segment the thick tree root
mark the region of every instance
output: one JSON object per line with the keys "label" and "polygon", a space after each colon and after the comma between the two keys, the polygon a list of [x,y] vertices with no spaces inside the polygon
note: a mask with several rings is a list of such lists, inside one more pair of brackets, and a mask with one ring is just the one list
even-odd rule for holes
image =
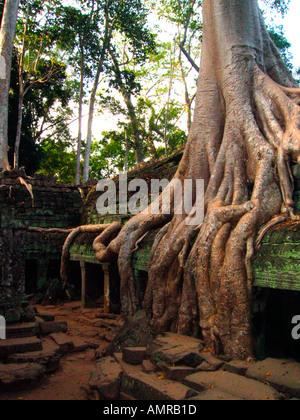
{"label": "thick tree root", "polygon": [[64,244],[62,252],[61,263],[61,268],[60,272],[61,278],[63,282],[64,288],[66,291],[68,283],[68,264],[70,252],[70,249],[73,244],[75,239],[82,233],[105,233],[105,231],[111,229],[111,225],[84,225],[86,226],[81,226],[72,230],[68,236]]}

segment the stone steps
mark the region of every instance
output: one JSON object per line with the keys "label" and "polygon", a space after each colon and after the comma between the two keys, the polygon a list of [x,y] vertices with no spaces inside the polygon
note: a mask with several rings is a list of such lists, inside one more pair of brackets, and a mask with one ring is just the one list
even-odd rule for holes
{"label": "stone steps", "polygon": [[17,338],[32,337],[36,336],[36,323],[25,323],[21,324],[17,324],[9,325],[6,328],[6,338],[9,339]]}
{"label": "stone steps", "polygon": [[24,337],[20,338],[13,338],[5,340],[0,341],[0,359],[17,353],[24,353],[29,352],[38,351],[42,350],[43,346],[42,345],[42,341],[35,337]]}
{"label": "stone steps", "polygon": [[51,339],[50,341],[43,341],[43,349],[39,351],[29,352],[18,354],[13,354],[8,357],[8,364],[26,364],[31,363],[38,364],[42,365],[45,369],[45,373],[52,373],[58,370],[60,363],[61,355],[59,347],[53,343]]}

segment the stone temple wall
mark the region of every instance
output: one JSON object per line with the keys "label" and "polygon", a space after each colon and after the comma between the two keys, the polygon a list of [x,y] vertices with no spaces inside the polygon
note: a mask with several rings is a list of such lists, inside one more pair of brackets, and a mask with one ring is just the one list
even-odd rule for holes
{"label": "stone temple wall", "polygon": [[21,171],[0,173],[0,314],[6,317],[7,322],[14,322],[22,320],[30,320],[33,316],[31,308],[24,297],[25,287],[25,281],[26,261],[34,261],[41,278],[46,277],[49,261],[60,260],[62,247],[67,235],[66,233],[60,233],[46,234],[42,232],[28,231],[29,227],[45,228],[61,228],[66,229],[79,226],[81,218],[81,210],[85,194],[83,190],[71,185],[59,184],[52,178],[38,175],[34,178],[29,178]]}

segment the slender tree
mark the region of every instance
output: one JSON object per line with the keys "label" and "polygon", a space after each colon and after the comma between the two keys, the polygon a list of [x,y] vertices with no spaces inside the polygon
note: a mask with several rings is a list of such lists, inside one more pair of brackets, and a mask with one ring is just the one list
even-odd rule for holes
{"label": "slender tree", "polygon": [[16,28],[19,4],[19,0],[6,0],[4,6],[1,24],[0,37],[0,55],[2,71],[3,75],[0,75],[0,169],[9,169],[8,156],[7,157],[8,135],[8,105],[10,81],[11,65],[12,60],[13,44]]}
{"label": "slender tree", "polygon": [[102,20],[101,8],[97,6],[99,1],[93,0],[86,2],[78,0],[71,6],[65,6],[63,3],[58,9],[58,16],[56,19],[57,43],[59,48],[66,56],[69,64],[75,75],[75,79],[79,75],[77,82],[77,92],[75,100],[78,105],[78,125],[77,144],[76,159],[75,182],[78,186],[81,181],[81,165],[83,137],[83,109],[87,94],[87,86],[91,84],[95,84],[94,79],[100,52],[102,47],[99,37],[99,30]]}
{"label": "slender tree", "polygon": [[[104,69],[104,63],[107,62],[108,57],[112,58],[112,54],[116,57],[115,53],[119,37],[121,36],[125,38],[130,46],[130,50],[134,55],[134,61],[140,62],[146,59],[150,52],[154,50],[155,45],[153,36],[147,25],[147,21],[148,11],[141,0],[130,0],[117,1],[107,0],[104,2],[97,2],[100,11],[102,10],[103,19],[99,34],[100,36],[101,53],[98,58],[97,69],[94,85],[91,94],[90,101],[89,120],[83,172],[83,182],[87,182],[89,175],[89,170],[90,154],[92,138],[92,128],[95,99],[99,83],[100,76]],[[126,94],[126,103],[128,107],[128,111],[134,121],[133,106],[130,95]],[[139,161],[143,160],[141,148],[137,152]],[[136,136],[138,134],[138,126],[134,123]],[[115,69],[116,60],[113,67]]]}

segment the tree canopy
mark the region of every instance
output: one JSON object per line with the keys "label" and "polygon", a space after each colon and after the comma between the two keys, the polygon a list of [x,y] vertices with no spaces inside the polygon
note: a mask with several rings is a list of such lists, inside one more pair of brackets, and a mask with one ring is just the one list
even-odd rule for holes
{"label": "tree canopy", "polygon": [[[115,1],[111,0],[75,0],[71,3],[65,0],[22,0],[20,4],[13,50],[8,126],[9,160],[11,167],[24,166],[28,174],[39,172],[56,176],[62,181],[77,182],[86,181],[89,177],[98,178],[116,173],[143,161],[169,153],[186,142],[191,126],[196,94],[196,80],[198,76],[203,33],[202,4],[201,0],[158,0]],[[269,28],[270,35],[279,49],[290,70],[295,72],[289,50],[290,46],[281,27],[275,26]],[[285,14],[288,8],[289,1],[277,0],[261,0],[261,6],[270,12]],[[0,0],[1,16],[4,3]],[[101,129],[101,119],[106,121]]]}

